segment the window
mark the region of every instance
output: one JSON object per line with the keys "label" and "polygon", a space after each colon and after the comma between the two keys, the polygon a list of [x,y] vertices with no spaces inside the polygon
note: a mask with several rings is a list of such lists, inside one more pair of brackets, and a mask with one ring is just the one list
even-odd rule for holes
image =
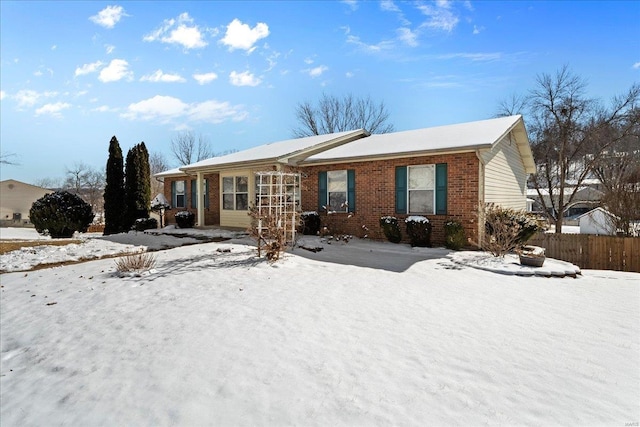
{"label": "window", "polygon": [[422,213],[431,214],[435,213],[434,209],[435,205],[435,165],[427,165],[423,166],[414,166],[408,167],[408,213]]}
{"label": "window", "polygon": [[222,188],[223,186],[223,210],[248,210],[248,176],[229,176],[227,177],[223,177]]}
{"label": "window", "polygon": [[396,213],[405,214],[432,214],[443,215],[447,213],[447,163],[436,164],[412,166],[402,166],[396,167],[395,186],[395,191]]}
{"label": "window", "polygon": [[[197,180],[191,180],[191,209],[197,209],[197,196],[198,198],[197,189]],[[209,208],[208,185],[208,180],[204,178],[203,182],[203,186],[201,194],[202,194],[204,201],[204,207]]]}
{"label": "window", "polygon": [[326,210],[327,206],[333,211],[338,212],[355,212],[355,170],[340,170],[338,171],[319,172],[318,177],[319,181],[318,192],[318,209],[322,211]]}
{"label": "window", "polygon": [[331,171],[327,172],[328,203],[333,211],[348,211],[347,194],[347,173],[346,169],[341,171]]}
{"label": "window", "polygon": [[185,185],[185,181],[172,181],[172,203],[173,207],[178,208],[186,208],[186,198]]}

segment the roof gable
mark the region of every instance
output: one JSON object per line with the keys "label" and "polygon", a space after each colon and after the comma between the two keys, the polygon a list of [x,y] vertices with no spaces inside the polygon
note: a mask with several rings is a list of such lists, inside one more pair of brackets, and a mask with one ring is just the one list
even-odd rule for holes
{"label": "roof gable", "polygon": [[362,129],[351,131],[293,139],[271,143],[219,157],[215,157],[155,175],[156,177],[177,176],[197,172],[208,172],[239,167],[256,167],[272,164],[300,165],[355,160],[365,160],[378,157],[394,157],[489,149],[511,132],[516,142],[521,157],[524,163],[526,172],[531,173],[535,171],[535,166],[522,116],[517,115],[493,119],[391,133],[370,135]]}
{"label": "roof gable", "polygon": [[179,168],[183,171],[195,170],[242,164],[264,162],[273,162],[291,164],[296,164],[310,155],[368,136],[367,131],[360,130],[350,131],[292,139],[263,145],[242,151],[208,159]]}
{"label": "roof gable", "polygon": [[523,121],[520,115],[485,120],[399,132],[372,135],[368,138],[310,156],[304,163],[326,162],[373,157],[389,157],[401,155],[427,154],[431,153],[490,148],[499,141],[510,131],[517,130],[516,137],[519,142],[519,149],[529,173],[534,165]]}

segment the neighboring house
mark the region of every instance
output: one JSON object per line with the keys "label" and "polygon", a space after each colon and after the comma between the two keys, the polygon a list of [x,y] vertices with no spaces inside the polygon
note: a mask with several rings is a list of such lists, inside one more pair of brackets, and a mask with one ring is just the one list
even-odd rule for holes
{"label": "neighboring house", "polygon": [[29,216],[29,212],[33,203],[45,195],[53,192],[53,190],[47,189],[11,179],[9,180],[0,181],[0,223],[3,226],[21,226],[30,225]]}
{"label": "neighboring house", "polygon": [[[591,185],[584,185],[577,189],[572,202],[568,208],[564,213],[564,217],[573,217],[588,212],[598,205],[604,193]],[[543,212],[543,205],[541,201],[543,198],[547,208],[551,209],[551,200],[548,188],[540,188],[540,195],[534,187],[527,190],[527,197],[533,201],[531,205],[530,211],[539,212]],[[568,186],[564,188],[564,201],[566,203],[576,187]],[[556,199],[559,194],[559,189],[554,189],[553,195]]]}
{"label": "neighboring house", "polygon": [[614,215],[601,207],[597,207],[581,215],[577,218],[580,228],[580,234],[611,235],[616,235],[616,229],[614,219],[615,219]]}
{"label": "neighboring house", "polygon": [[443,223],[452,217],[462,222],[470,238],[475,242],[482,231],[476,216],[478,204],[491,202],[517,209],[526,209],[526,183],[529,174],[536,171],[523,119],[520,115],[481,121],[393,133],[369,135],[364,130],[358,130],[282,141],[202,161],[155,175],[164,179],[164,192],[173,209],[167,213],[168,223],[175,222],[172,212],[185,209],[196,212],[198,226],[214,225],[247,228],[250,224],[248,209],[255,200],[255,172],[280,170],[301,173],[301,209],[305,211],[316,210],[324,217],[327,209],[337,212],[330,219],[340,223],[341,232],[360,236],[365,225],[371,238],[383,238],[378,222],[381,216],[392,215],[402,219],[409,215],[425,215],[433,224],[433,243],[444,243]]}

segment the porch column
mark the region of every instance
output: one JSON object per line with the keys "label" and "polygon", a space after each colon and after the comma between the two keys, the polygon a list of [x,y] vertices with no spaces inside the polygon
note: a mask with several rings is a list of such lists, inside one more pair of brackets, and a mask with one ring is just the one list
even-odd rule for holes
{"label": "porch column", "polygon": [[197,226],[201,227],[205,225],[205,219],[204,221],[205,214],[204,193],[205,195],[204,188],[204,183],[203,172],[197,172],[197,192],[196,190],[197,198]]}

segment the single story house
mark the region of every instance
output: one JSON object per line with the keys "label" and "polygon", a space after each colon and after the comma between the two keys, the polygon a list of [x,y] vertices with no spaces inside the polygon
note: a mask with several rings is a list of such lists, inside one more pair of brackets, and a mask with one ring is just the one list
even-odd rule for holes
{"label": "single story house", "polygon": [[[564,213],[564,217],[576,217],[589,211],[599,204],[603,196],[603,192],[599,190],[594,186],[590,185],[584,185],[577,188],[574,186],[566,186],[564,189],[564,199],[565,204],[570,196],[575,193],[572,202]],[[527,190],[527,197],[533,200],[531,210],[535,212],[543,212],[543,208],[542,199],[546,205],[550,210],[551,202],[551,197],[548,188],[541,188],[539,194],[536,188],[531,188]],[[554,187],[552,194],[556,202],[559,195],[560,189]]]}
{"label": "single story house", "polygon": [[536,170],[524,122],[520,115],[393,133],[369,135],[364,129],[281,141],[226,155],[209,159],[157,174],[164,182],[164,192],[172,207],[166,222],[174,222],[172,212],[187,210],[196,212],[197,226],[250,227],[248,211],[256,195],[255,173],[265,171],[297,172],[301,174],[300,197],[302,211],[318,211],[325,221],[327,210],[334,211],[330,221],[340,221],[341,232],[360,236],[365,226],[371,238],[384,238],[379,226],[379,217],[390,215],[403,219],[410,215],[425,215],[433,224],[432,242],[444,243],[444,222],[449,219],[461,220],[471,241],[476,241],[482,230],[476,215],[478,204],[492,202],[515,209],[526,210],[526,184],[528,175]]}
{"label": "single story house", "polygon": [[54,192],[52,190],[36,186],[16,180],[11,179],[0,181],[0,223],[3,226],[30,226],[29,216],[29,212],[33,203],[45,195]]}

